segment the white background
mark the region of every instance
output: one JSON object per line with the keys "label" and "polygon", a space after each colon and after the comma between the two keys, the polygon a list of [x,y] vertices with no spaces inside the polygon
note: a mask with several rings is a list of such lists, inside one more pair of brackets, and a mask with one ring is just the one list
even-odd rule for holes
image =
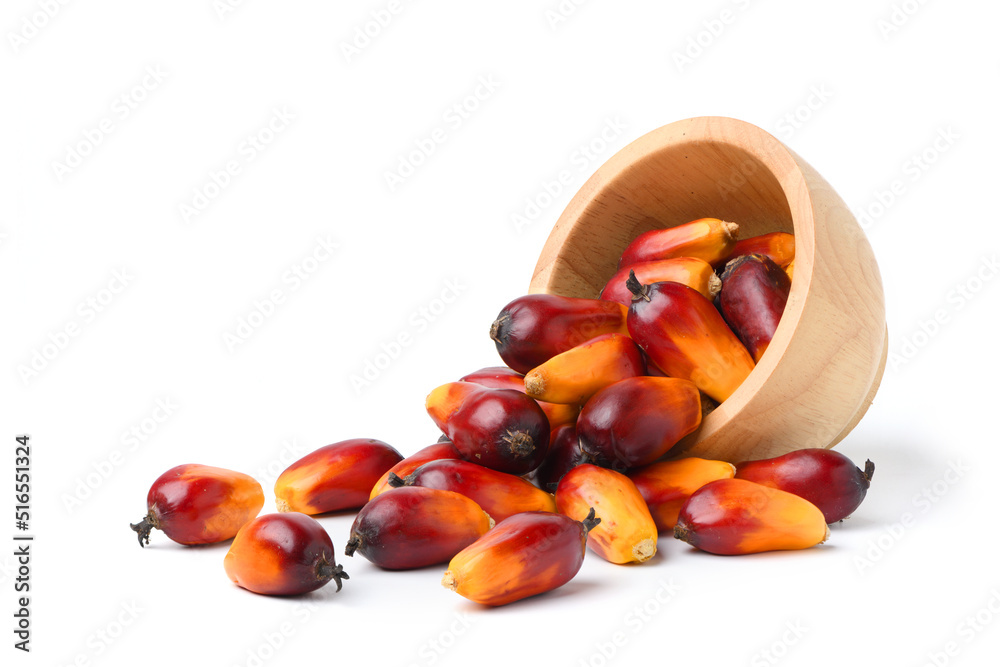
{"label": "white background", "polygon": [[[997,6],[989,2],[895,2],[584,2],[563,17],[551,2],[408,2],[354,55],[343,50],[387,3],[239,2],[136,3],[123,0],[64,4],[10,0],[0,15],[0,309],[3,314],[0,431],[11,468],[16,433],[33,437],[33,650],[30,657],[12,649],[13,547],[1,549],[4,664],[13,653],[17,664],[386,664],[808,664],[981,665],[994,660],[1000,646],[1000,574],[996,569],[997,378],[996,177]],[[856,211],[869,211],[866,228],[883,272],[893,359],[869,416],[838,448],[859,463],[870,456],[878,467],[868,501],[821,549],[741,558],[712,557],[664,536],[658,559],[640,567],[613,567],[590,554],[577,579],[556,593],[496,610],[482,610],[438,585],[443,567],[407,573],[380,572],[360,558],[342,559],[352,578],[336,596],[331,587],[299,600],[257,597],[231,585],[221,567],[227,545],[183,549],[158,532],[143,551],[126,525],[142,516],[149,483],[174,464],[198,462],[249,472],[269,489],[283,465],[317,447],[349,437],[377,437],[410,454],[438,437],[422,406],[429,389],[498,360],[486,328],[503,305],[526,290],[539,251],[558,214],[595,168],[628,142],[665,123],[697,115],[731,115],[768,129],[816,167]],[[446,139],[396,188],[384,178],[438,127]],[[370,384],[356,390],[351,379],[402,333],[410,340]],[[274,289],[285,298],[241,345],[225,341]],[[276,108],[295,117],[251,158],[245,141],[268,125]],[[321,518],[340,550],[352,518]],[[553,200],[540,195],[562,169],[573,179]],[[339,245],[332,258],[309,264],[320,237]],[[241,171],[215,191],[211,177],[234,159]],[[195,216],[181,213],[206,188],[215,197]],[[10,540],[12,491],[4,491],[3,541]],[[533,200],[541,206],[520,230],[512,220]],[[298,285],[286,273],[305,264],[317,269]],[[479,92],[466,119],[449,110]],[[458,296],[441,310],[437,301],[450,284]],[[115,294],[104,290],[124,270],[127,284]]]}

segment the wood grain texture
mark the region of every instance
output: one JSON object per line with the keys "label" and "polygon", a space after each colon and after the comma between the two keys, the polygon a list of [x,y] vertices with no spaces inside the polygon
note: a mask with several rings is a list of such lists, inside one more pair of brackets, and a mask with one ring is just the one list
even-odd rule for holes
{"label": "wood grain texture", "polygon": [[883,288],[871,246],[845,203],[811,166],[767,132],[749,123],[722,117],[700,117],[673,123],[646,134],[609,159],[583,186],[557,221],[540,256],[528,291],[596,298],[614,271],[622,250],[636,235],[655,228],[675,226],[701,217],[715,217],[739,223],[741,238],[779,230],[796,234],[796,267],[788,303],[772,342],[752,373],[732,396],[705,418],[701,428],[674,448],[678,456],[697,456],[734,462],[775,456],[804,447],[833,447],[856,425],[874,398],[884,370],[887,339]]}

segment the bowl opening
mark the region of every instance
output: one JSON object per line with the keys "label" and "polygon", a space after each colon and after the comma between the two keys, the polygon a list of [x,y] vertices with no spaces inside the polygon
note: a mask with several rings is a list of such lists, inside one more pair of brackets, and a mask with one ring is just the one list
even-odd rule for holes
{"label": "bowl opening", "polygon": [[720,141],[705,139],[655,147],[625,166],[607,181],[596,185],[592,198],[584,204],[581,223],[570,229],[564,243],[565,254],[559,259],[576,270],[561,271],[554,275],[548,291],[567,296],[596,298],[617,268],[618,256],[635,237],[649,230],[679,225],[701,217],[715,217],[740,224],[740,239],[775,231],[793,232],[793,217],[785,191],[767,164],[745,149]]}

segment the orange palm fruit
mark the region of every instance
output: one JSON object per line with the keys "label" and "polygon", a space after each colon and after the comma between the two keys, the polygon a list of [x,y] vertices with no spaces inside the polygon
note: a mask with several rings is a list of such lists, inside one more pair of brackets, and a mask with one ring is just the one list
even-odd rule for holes
{"label": "orange palm fruit", "polygon": [[601,293],[600,298],[617,302],[627,306],[631,303],[632,295],[625,284],[630,272],[634,271],[638,280],[643,283],[648,283],[668,281],[684,284],[696,290],[710,300],[715,298],[721,288],[721,283],[712,266],[703,260],[691,257],[677,257],[668,259],[644,262],[621,268],[610,279]]}
{"label": "orange palm fruit", "polygon": [[703,551],[723,555],[736,555],[778,550],[804,549],[823,542],[829,537],[829,531],[822,512],[813,504],[796,495],[741,479],[724,479],[711,482],[694,492],[681,508],[674,530],[674,536]]}
{"label": "orange palm fruit", "polygon": [[773,337],[783,313],[789,295],[791,282],[787,274],[769,258],[763,255],[752,254],[738,257],[727,264],[722,274],[723,286],[718,298],[719,310],[726,322],[751,354],[755,362],[759,362]]}
{"label": "orange palm fruit", "polygon": [[693,493],[706,484],[716,480],[733,478],[736,468],[729,462],[689,457],[670,461],[657,462],[629,472],[627,476],[633,481],[646,503],[659,531],[671,531],[676,524],[680,508]]}
{"label": "orange palm fruit", "polygon": [[[491,388],[502,389],[512,389],[525,393],[524,375],[508,367],[486,367],[462,377],[459,381],[470,382]],[[559,404],[542,401],[536,401],[545,413],[549,421],[551,431],[562,425],[575,422],[580,410],[580,405]]]}
{"label": "orange palm fruit", "polygon": [[499,523],[484,536],[454,556],[442,579],[442,585],[468,599],[484,605],[499,606],[555,589],[570,581],[582,566],[589,532],[601,521],[592,508],[583,521],[576,521],[564,515],[545,512],[528,512],[515,515]]}
{"label": "orange palm fruit", "polygon": [[737,467],[736,477],[795,494],[814,504],[823,512],[826,523],[831,524],[846,518],[859,507],[866,495],[876,467],[872,460],[867,460],[863,471],[847,457],[835,451],[821,448],[808,448],[794,451],[778,457],[741,463]]}
{"label": "orange palm fruit", "polygon": [[556,511],[555,503],[551,494],[540,489],[530,482],[517,476],[497,471],[464,460],[437,460],[420,466],[404,478],[391,473],[389,484],[395,488],[415,486],[452,491],[472,499],[497,522],[515,514],[527,511]]}
{"label": "orange palm fruit", "polygon": [[595,463],[619,470],[651,463],[665,454],[682,438],[696,430],[701,425],[702,413],[701,394],[693,382],[684,379],[642,376],[619,381],[600,390],[584,406],[577,424],[581,450]]}
{"label": "orange palm fruit", "polygon": [[463,459],[503,472],[520,475],[535,469],[545,457],[549,444],[550,429],[548,419],[535,400],[523,393],[506,389],[492,389],[469,382],[452,382],[438,387],[429,394],[426,400],[426,410],[432,419],[452,442]]}
{"label": "orange palm fruit", "polygon": [[720,403],[728,398],[753,370],[754,362],[748,351],[728,326],[713,304],[695,290],[677,283],[665,282],[642,285],[632,275],[628,283],[634,299],[629,307],[628,326],[630,335],[656,365],[669,376],[691,380],[703,392]]}
{"label": "orange palm fruit", "polygon": [[602,388],[622,379],[642,375],[645,371],[645,365],[639,350],[629,336],[613,333],[599,336],[555,356],[529,372],[525,375],[524,384],[527,395],[537,400],[566,404],[581,404]]}
{"label": "orange palm fruit", "polygon": [[210,544],[227,540],[235,536],[240,529],[257,515],[265,503],[261,485],[249,475],[221,468],[195,464],[183,464],[168,470],[155,480],[147,495],[147,513],[141,521],[129,526],[138,533],[139,546],[148,545],[150,532],[154,528],[162,530],[173,541],[186,545]]}
{"label": "orange palm fruit", "polygon": [[420,450],[414,454],[405,458],[391,468],[382,475],[373,487],[369,496],[370,500],[394,487],[388,485],[391,473],[404,478],[422,465],[431,461],[446,459],[457,459],[461,456],[450,441],[444,440],[431,445]]}
{"label": "orange palm fruit", "polygon": [[551,435],[549,451],[545,459],[533,473],[533,480],[540,488],[554,492],[562,476],[571,469],[589,460],[580,448],[579,440],[575,424],[564,424],[556,429]]}
{"label": "orange palm fruit", "polygon": [[302,513],[291,512],[261,516],[244,526],[236,536],[224,560],[224,568],[230,579],[239,586],[255,593],[269,595],[297,595],[315,590],[334,580],[340,592],[343,580],[350,578],[335,561],[333,544],[328,534],[316,520]]}
{"label": "orange palm fruit", "polygon": [[348,557],[357,552],[379,567],[394,570],[419,568],[447,561],[461,550],[474,542],[493,526],[493,521],[474,500],[452,491],[414,486],[394,489],[380,495],[362,508],[354,521],[345,552]]}
{"label": "orange palm fruit", "polygon": [[404,458],[390,445],[378,440],[360,438],[347,440],[322,447],[308,454],[289,466],[277,479],[274,488],[278,510],[282,512],[300,512],[310,515],[361,507],[368,501],[373,487],[380,477]]}
{"label": "orange palm fruit", "polygon": [[583,519],[593,507],[602,522],[591,531],[589,545],[594,552],[609,562],[620,564],[650,560],[656,552],[658,532],[654,521],[644,500],[633,482],[623,474],[591,464],[582,464],[568,471],[559,482],[556,492],[556,504],[559,512],[573,518]]}
{"label": "orange palm fruit", "polygon": [[740,240],[735,244],[730,255],[725,259],[729,261],[743,255],[760,254],[768,257],[783,269],[795,259],[795,243],[793,235],[785,232],[773,232]]}
{"label": "orange palm fruit", "polygon": [[517,298],[505,306],[491,326],[490,336],[505,364],[518,372],[525,373],[560,353],[604,333],[626,333],[626,319],[627,309],[620,304],[606,300],[574,298],[545,294],[532,294]]}
{"label": "orange palm fruit", "polygon": [[622,254],[618,267],[622,268],[643,262],[680,257],[691,257],[701,259],[713,265],[721,264],[731,253],[733,247],[737,241],[739,227],[736,223],[726,222],[716,218],[703,218],[670,228],[653,230],[639,235],[626,248]]}

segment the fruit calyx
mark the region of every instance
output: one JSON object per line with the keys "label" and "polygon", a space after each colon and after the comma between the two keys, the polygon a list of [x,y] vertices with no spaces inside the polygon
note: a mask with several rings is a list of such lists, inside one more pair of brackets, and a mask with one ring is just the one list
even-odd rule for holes
{"label": "fruit calyx", "polygon": [[649,302],[650,298],[648,294],[649,290],[649,286],[640,283],[635,274],[634,270],[631,270],[625,284],[626,286],[632,294],[632,300],[635,301],[643,299]]}
{"label": "fruit calyx", "polygon": [[160,528],[157,516],[152,507],[140,522],[136,523],[130,524],[130,528],[138,534],[138,542],[142,548],[149,543],[149,538],[151,530]]}

